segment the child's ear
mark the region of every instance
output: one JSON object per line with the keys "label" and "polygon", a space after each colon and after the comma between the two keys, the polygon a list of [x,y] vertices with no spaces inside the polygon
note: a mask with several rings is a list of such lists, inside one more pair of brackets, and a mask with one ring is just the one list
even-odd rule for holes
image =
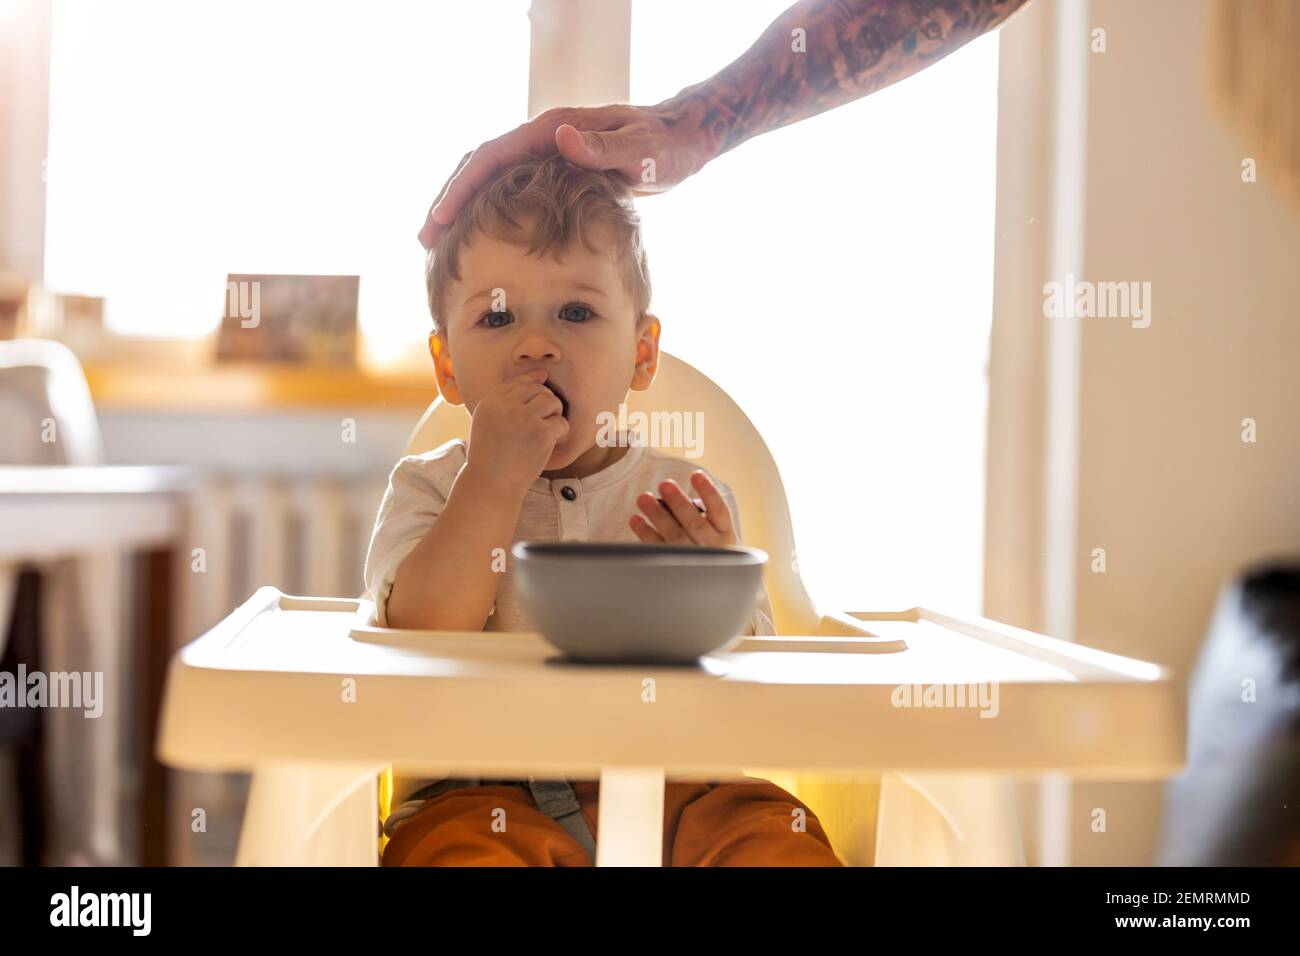
{"label": "child's ear", "polygon": [[643,391],[649,388],[656,374],[659,360],[659,339],[661,331],[661,323],[657,316],[647,313],[639,325],[633,376],[629,386],[631,390]]}
{"label": "child's ear", "polygon": [[446,340],[439,332],[430,333],[428,340],[429,350],[433,361],[436,380],[439,392],[448,404],[464,405],[457,385]]}

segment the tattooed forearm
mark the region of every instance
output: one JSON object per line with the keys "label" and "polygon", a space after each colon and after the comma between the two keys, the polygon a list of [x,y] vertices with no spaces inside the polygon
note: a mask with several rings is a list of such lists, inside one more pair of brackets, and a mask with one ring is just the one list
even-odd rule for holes
{"label": "tattooed forearm", "polygon": [[753,136],[820,113],[883,88],[918,71],[1003,22],[1028,0],[802,0],[780,16],[747,52],[709,80],[686,89],[663,105],[676,122],[695,124],[709,136],[719,154]]}

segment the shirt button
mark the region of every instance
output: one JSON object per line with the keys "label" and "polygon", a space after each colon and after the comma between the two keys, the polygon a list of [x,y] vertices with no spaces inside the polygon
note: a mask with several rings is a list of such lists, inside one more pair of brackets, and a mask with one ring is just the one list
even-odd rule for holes
{"label": "shirt button", "polygon": [[576,499],[577,494],[572,486],[563,486],[561,490],[562,496],[567,500],[572,501]]}

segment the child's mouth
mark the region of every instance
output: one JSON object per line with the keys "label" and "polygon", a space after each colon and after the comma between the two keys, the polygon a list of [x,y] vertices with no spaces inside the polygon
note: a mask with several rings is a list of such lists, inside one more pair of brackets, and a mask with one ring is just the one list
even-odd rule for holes
{"label": "child's mouth", "polygon": [[560,400],[562,404],[562,416],[567,420],[569,416],[570,405],[568,399],[556,385],[548,381],[544,383]]}

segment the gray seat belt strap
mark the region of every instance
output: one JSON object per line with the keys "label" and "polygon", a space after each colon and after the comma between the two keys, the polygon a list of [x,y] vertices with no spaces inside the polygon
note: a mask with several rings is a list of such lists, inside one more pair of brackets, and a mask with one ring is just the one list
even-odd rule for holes
{"label": "gray seat belt strap", "polygon": [[596,845],[595,840],[581,812],[581,806],[569,781],[556,781],[534,780],[530,777],[529,788],[540,811],[555,820],[585,849],[594,865],[596,858]]}

